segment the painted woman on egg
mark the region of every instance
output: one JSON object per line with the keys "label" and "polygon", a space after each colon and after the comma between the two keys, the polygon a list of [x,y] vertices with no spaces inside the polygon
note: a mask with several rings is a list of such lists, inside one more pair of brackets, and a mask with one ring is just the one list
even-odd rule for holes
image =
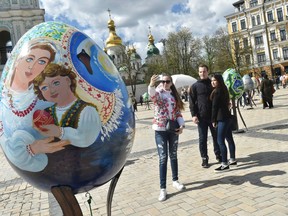
{"label": "painted woman on egg", "polygon": [[[54,137],[44,138],[33,126],[33,114],[35,110],[45,108],[51,106],[52,103],[42,102],[34,95],[32,80],[41,73],[48,63],[54,61],[56,53],[56,49],[51,43],[45,42],[36,42],[32,40],[28,43],[28,47],[22,47],[21,51],[18,55],[13,66],[8,73],[3,87],[0,105],[0,144],[6,156],[11,163],[20,169],[33,172],[38,172],[44,169],[48,163],[48,159],[45,153],[52,153],[63,149],[69,142],[64,140],[55,142],[53,142]],[[31,147],[38,146],[39,152],[31,152]]]}
{"label": "painted woman on egg", "polygon": [[[78,97],[76,93],[76,87],[77,83],[76,79],[76,75],[71,69],[59,64],[50,63],[33,81],[35,94],[42,100],[55,103],[53,105],[45,109],[54,119],[54,124],[43,125],[39,129],[41,134],[47,137],[56,137],[60,139],[68,140],[74,146],[84,148],[82,147],[87,147],[94,143],[100,133],[101,127],[101,121],[97,109],[94,105],[85,102]],[[31,146],[33,152],[37,152],[37,146]]]}

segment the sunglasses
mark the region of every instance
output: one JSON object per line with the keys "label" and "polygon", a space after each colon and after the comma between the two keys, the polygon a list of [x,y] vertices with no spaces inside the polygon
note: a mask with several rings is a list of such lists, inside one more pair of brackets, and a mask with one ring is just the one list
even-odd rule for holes
{"label": "sunglasses", "polygon": [[171,82],[171,80],[162,80],[161,83],[162,83],[165,84],[163,83],[170,84]]}

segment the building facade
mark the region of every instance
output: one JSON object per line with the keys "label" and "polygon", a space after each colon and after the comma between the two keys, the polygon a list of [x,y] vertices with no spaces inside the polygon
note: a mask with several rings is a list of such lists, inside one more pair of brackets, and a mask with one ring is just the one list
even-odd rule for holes
{"label": "building facade", "polygon": [[36,25],[44,21],[44,16],[45,12],[44,9],[40,9],[39,2],[38,0],[0,0],[0,72],[2,71],[12,49],[20,38],[24,34],[31,28]]}
{"label": "building facade", "polygon": [[237,56],[237,53],[234,52],[234,60],[240,62],[240,65],[246,65],[245,70],[260,75],[266,73],[271,76],[280,75],[288,72],[288,39],[287,35],[288,29],[288,0],[240,0],[232,4],[234,5],[235,12],[229,15],[225,16],[228,26],[228,33],[231,37],[231,46],[235,51],[238,45],[241,48],[250,47],[250,51],[241,56]]}

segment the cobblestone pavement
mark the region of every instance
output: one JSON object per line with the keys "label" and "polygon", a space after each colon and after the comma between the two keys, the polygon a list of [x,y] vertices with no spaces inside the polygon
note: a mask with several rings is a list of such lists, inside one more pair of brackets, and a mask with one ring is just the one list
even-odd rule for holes
{"label": "cobblestone pavement", "polygon": [[[171,179],[171,170],[168,166],[167,190],[169,198],[163,202],[158,202],[159,189],[158,158],[154,138],[154,133],[151,128],[152,110],[146,110],[139,105],[136,114],[136,133],[133,148],[115,190],[112,205],[112,216],[135,215],[140,216],[155,215],[176,216],[195,215],[199,216],[214,215],[278,215],[288,215],[288,139],[288,89],[281,89],[276,91],[274,98],[274,109],[262,109],[258,95],[255,99],[255,105],[252,110],[241,106],[240,110],[248,129],[247,131],[239,118],[239,129],[245,129],[245,133],[234,134],[236,145],[236,154],[238,161],[238,166],[225,173],[215,173],[214,170],[218,165],[212,152],[212,140],[209,136],[209,148],[211,167],[207,169],[202,168],[199,154],[197,129],[191,120],[188,105],[184,115],[186,122],[186,128],[180,139],[178,154],[179,164],[179,180],[186,185],[186,191],[179,192],[173,189]],[[0,149],[0,165],[1,169],[0,184],[0,216],[21,215],[62,215],[61,210],[51,194],[40,191],[27,183],[19,177],[9,165]],[[92,197],[91,207],[93,215],[106,215],[106,200],[109,183],[89,191]],[[91,215],[86,193],[76,195],[84,215]]]}

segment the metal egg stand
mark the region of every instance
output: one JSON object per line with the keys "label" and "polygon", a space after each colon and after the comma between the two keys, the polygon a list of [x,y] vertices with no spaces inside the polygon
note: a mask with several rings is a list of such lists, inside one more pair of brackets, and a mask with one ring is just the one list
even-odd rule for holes
{"label": "metal egg stand", "polygon": [[[83,216],[83,214],[78,202],[70,186],[56,186],[51,188],[51,191],[53,195],[59,204],[62,210],[64,216]],[[111,180],[107,196],[107,201],[106,205],[107,215],[111,216],[111,211],[113,195],[114,195],[115,188],[119,179],[124,168],[124,165],[122,168]],[[90,212],[92,216],[92,210],[90,205],[89,203],[90,208]],[[90,203],[91,201],[91,197],[89,194],[89,198],[88,203],[90,199]]]}

